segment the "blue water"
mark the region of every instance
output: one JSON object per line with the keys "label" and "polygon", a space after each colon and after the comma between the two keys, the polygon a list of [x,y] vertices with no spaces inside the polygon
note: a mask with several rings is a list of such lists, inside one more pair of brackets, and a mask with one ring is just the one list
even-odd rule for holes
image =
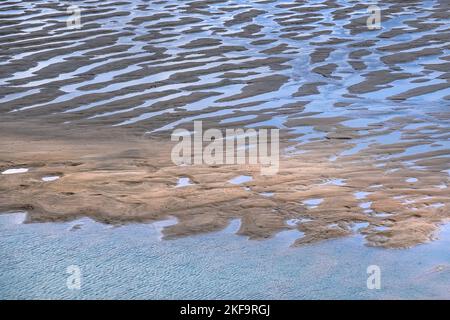
{"label": "blue water", "polygon": [[[161,231],[164,226],[176,222],[171,220],[152,224],[133,224],[117,227],[98,223],[86,218],[66,223],[43,223],[23,224],[24,214],[2,214],[0,218],[0,298],[51,299],[112,299],[245,299],[345,299],[450,298],[450,225],[443,226],[439,235],[439,240],[409,249],[393,250],[365,247],[361,237],[356,236],[299,247],[291,247],[292,242],[301,235],[298,231],[286,231],[269,240],[254,241],[235,234],[239,227],[239,221],[235,220],[223,231],[171,240],[161,240]],[[69,275],[66,271],[69,265],[77,265],[81,271],[81,290],[71,290],[67,288],[66,282]],[[369,265],[378,265],[381,270],[381,289],[368,289],[366,283],[368,276],[366,272]]]}

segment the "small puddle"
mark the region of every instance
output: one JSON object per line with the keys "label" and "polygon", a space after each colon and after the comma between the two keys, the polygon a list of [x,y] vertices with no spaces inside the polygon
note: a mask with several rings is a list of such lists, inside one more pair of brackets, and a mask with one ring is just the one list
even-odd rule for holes
{"label": "small puddle", "polygon": [[341,186],[346,186],[345,179],[341,179],[333,178],[334,179],[329,179],[325,180],[325,182],[321,184],[324,185],[330,185]]}
{"label": "small puddle", "polygon": [[380,232],[388,230],[389,228],[385,226],[377,226],[373,228],[375,231],[380,231]]}
{"label": "small puddle", "polygon": [[55,181],[61,178],[59,177],[61,176],[46,176],[42,178],[42,181],[46,182],[50,182]]}
{"label": "small puddle", "polygon": [[286,224],[290,226],[297,226],[299,224],[307,222],[313,221],[312,219],[304,218],[296,218],[294,219],[290,219],[286,221]]}
{"label": "small puddle", "polygon": [[369,194],[372,194],[369,192],[364,192],[360,191],[362,192],[355,192],[354,195],[357,200],[365,199]]}
{"label": "small puddle", "polygon": [[241,175],[241,176],[236,177],[228,181],[229,183],[237,185],[248,182],[253,180],[254,179],[250,176]]}
{"label": "small puddle", "polygon": [[192,183],[191,182],[190,178],[184,177],[180,177],[182,178],[179,178],[176,186],[174,187],[177,188],[186,187],[194,184]]}
{"label": "small puddle", "polygon": [[261,196],[266,197],[273,197],[274,195],[274,193],[272,192],[264,192],[260,193]]}
{"label": "small puddle", "polygon": [[310,209],[313,209],[318,207],[323,201],[323,199],[321,198],[317,198],[313,199],[309,199],[302,202],[305,205]]}
{"label": "small puddle", "polygon": [[8,169],[2,172],[2,174],[7,175],[12,174],[16,174],[25,173],[29,171],[29,169],[27,168],[17,168],[15,169]]}
{"label": "small puddle", "polygon": [[386,213],[382,212],[384,213],[376,213],[376,215],[374,216],[381,218],[389,217],[393,215],[394,214]]}

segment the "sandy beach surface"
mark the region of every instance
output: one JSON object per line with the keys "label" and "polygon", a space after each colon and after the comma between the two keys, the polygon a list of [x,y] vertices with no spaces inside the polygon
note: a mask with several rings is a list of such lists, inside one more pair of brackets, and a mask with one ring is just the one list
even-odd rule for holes
{"label": "sandy beach surface", "polygon": [[[2,1],[0,9],[0,173],[0,211],[27,211],[27,222],[67,221],[86,216],[105,223],[153,222],[175,217],[178,223],[164,227],[163,236],[168,239],[222,230],[234,219],[242,221],[236,233],[254,239],[272,238],[281,231],[298,230],[301,234],[292,244],[296,246],[358,234],[367,245],[389,248],[406,248],[435,239],[440,225],[449,220],[450,148],[450,31],[448,21],[449,1],[382,1],[382,30],[367,30],[367,6],[357,1],[229,1],[225,0],[163,1],[80,1],[82,28],[67,29],[67,4],[60,1],[30,2]],[[281,128],[282,148],[279,174],[262,177],[256,165],[196,166],[177,166],[172,163],[170,134],[176,128],[192,129],[194,120],[203,120],[206,128]],[[241,176],[250,177],[246,183],[234,184],[229,181]]]}

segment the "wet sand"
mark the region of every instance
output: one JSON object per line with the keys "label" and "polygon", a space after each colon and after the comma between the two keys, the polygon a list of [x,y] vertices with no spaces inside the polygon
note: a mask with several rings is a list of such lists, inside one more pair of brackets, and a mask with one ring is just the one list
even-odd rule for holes
{"label": "wet sand", "polygon": [[[283,230],[297,229],[305,234],[294,243],[298,245],[361,233],[368,245],[395,248],[409,247],[432,240],[439,225],[449,218],[449,179],[450,133],[449,36],[446,1],[414,1],[406,5],[401,0],[383,3],[383,30],[368,31],[366,27],[367,9],[363,4],[338,1],[280,3],[276,1],[172,1],[81,2],[83,28],[72,30],[66,28],[66,5],[58,2],[34,3],[2,2],[0,33],[1,56],[0,69],[0,169],[29,168],[25,173],[0,175],[0,211],[27,210],[29,222],[66,220],[86,216],[108,223],[161,220],[174,215],[179,223],[164,229],[165,238],[170,238],[224,229],[231,219],[239,218],[243,221],[238,233],[254,239],[268,238]],[[210,128],[257,128],[276,127],[282,129],[283,153],[279,175],[262,178],[258,166],[178,167],[170,162],[170,134],[174,128],[191,129],[193,120],[201,120]],[[242,175],[252,176],[253,180],[241,185],[229,184],[229,180]],[[179,178],[189,178],[193,185],[176,188]],[[56,181],[42,181],[47,176],[58,176]],[[363,222],[369,225],[355,230],[355,225]]]}
{"label": "wet sand", "polygon": [[[297,154],[288,151],[282,156],[279,174],[272,176],[262,176],[260,167],[247,165],[209,166],[205,165],[177,166],[170,161],[171,143],[165,139],[133,134],[124,128],[87,127],[83,128],[53,125],[51,129],[28,122],[16,123],[9,121],[1,125],[1,171],[11,168],[28,168],[27,172],[0,176],[0,211],[25,210],[29,213],[27,222],[68,220],[88,216],[102,222],[117,224],[140,221],[152,221],[176,217],[179,223],[164,229],[165,239],[224,229],[231,219],[243,219],[238,233],[254,239],[268,238],[283,230],[297,229],[305,234],[294,243],[298,245],[349,235],[356,232],[363,234],[369,245],[388,247],[406,247],[431,240],[438,225],[448,219],[449,200],[448,195],[448,174],[442,170],[448,165],[447,158],[440,158],[440,153],[430,154],[432,170],[419,170],[410,168],[401,161],[391,161],[385,166],[378,166],[370,154],[329,159],[346,148],[347,140],[336,137],[308,145],[309,152]],[[251,176],[252,180],[235,185],[229,181],[240,176]],[[189,178],[189,185],[177,187],[178,180]],[[366,227],[354,230],[356,223],[368,222]],[[53,181],[42,181],[46,177],[59,177]],[[319,203],[308,204],[310,199],[320,199]],[[400,144],[395,147],[399,152],[406,147]]]}

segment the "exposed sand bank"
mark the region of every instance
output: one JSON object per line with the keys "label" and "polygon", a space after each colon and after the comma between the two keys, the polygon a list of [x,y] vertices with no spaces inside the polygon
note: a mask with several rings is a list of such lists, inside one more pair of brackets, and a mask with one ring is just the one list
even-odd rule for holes
{"label": "exposed sand bank", "polygon": [[[450,96],[450,58],[448,18],[449,2],[442,0],[428,2],[392,0],[379,3],[382,11],[381,30],[367,30],[368,4],[337,0],[311,1],[234,1],[230,0],[162,1],[125,0],[119,1],[77,1],[82,13],[80,30],[67,28],[67,4],[56,2],[4,2],[1,7],[0,44],[0,169],[14,174],[0,174],[0,210],[28,210],[28,221],[56,221],[85,215],[110,223],[163,219],[169,215],[177,217],[179,223],[164,230],[167,238],[221,229],[233,218],[243,219],[239,233],[257,239],[269,237],[282,229],[297,228],[305,234],[297,244],[344,236],[356,231],[364,234],[369,245],[388,247],[407,247],[430,240],[440,222],[449,218]],[[192,129],[193,120],[202,120],[210,129],[276,127],[282,129],[284,151],[279,174],[271,177],[260,177],[260,168],[254,166],[176,167],[170,160],[169,134],[175,128]],[[252,176],[252,180],[237,186],[227,182],[242,175]],[[185,178],[192,185],[177,187],[179,180]]]}
{"label": "exposed sand bank", "polygon": [[[167,138],[150,138],[122,128],[59,126],[61,125],[43,126],[31,121],[23,122],[2,122],[0,128],[1,171],[19,167],[28,168],[29,172],[0,176],[0,211],[27,210],[29,222],[67,220],[85,215],[106,223],[121,223],[159,220],[172,216],[178,218],[178,224],[165,228],[164,233],[166,238],[176,237],[222,229],[228,225],[230,219],[243,219],[239,233],[254,239],[267,238],[284,229],[297,228],[305,235],[296,241],[297,245],[349,235],[354,232],[364,234],[369,245],[388,247],[407,247],[430,240],[439,223],[448,218],[449,206],[448,189],[443,188],[448,182],[448,173],[437,171],[420,173],[405,167],[387,175],[384,167],[378,169],[370,157],[329,160],[330,156],[338,152],[347,142],[323,142],[309,145],[309,153],[282,156],[279,175],[262,177],[258,166],[176,166],[170,161],[171,141]],[[253,176],[253,180],[239,185],[231,184],[229,180],[241,175]],[[180,177],[189,177],[191,185],[176,187]],[[58,180],[42,181],[46,176],[59,176]],[[447,164],[444,159],[433,165],[444,168]],[[310,199],[321,199],[314,205],[308,205]],[[414,182],[406,182],[409,177],[415,177]]]}

